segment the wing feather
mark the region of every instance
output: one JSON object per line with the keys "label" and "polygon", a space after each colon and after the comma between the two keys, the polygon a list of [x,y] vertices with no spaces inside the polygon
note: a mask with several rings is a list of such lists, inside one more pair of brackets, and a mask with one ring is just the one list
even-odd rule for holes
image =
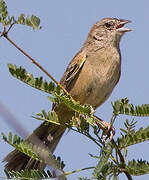
{"label": "wing feather", "polygon": [[60,82],[65,89],[69,91],[71,89],[70,86],[74,80],[75,79],[82,68],[86,60],[86,56],[87,58],[86,54],[81,51],[80,53],[79,51],[69,64]]}

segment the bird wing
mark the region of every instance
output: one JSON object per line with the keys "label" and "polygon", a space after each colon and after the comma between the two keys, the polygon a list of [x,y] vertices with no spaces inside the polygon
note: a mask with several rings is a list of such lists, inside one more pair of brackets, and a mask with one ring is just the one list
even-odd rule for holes
{"label": "bird wing", "polygon": [[76,54],[76,55],[69,64],[60,82],[65,89],[69,91],[71,88],[70,89],[70,84],[72,84],[82,68],[86,60],[86,56],[87,58],[86,54],[81,51]]}

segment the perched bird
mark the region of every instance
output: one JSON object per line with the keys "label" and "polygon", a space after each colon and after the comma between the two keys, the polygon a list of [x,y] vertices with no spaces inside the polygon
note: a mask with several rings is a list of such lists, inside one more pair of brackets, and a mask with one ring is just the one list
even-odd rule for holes
{"label": "perched bird", "polygon": [[[61,79],[60,83],[71,95],[76,101],[80,101],[81,104],[89,104],[95,109],[105,102],[118,82],[120,77],[121,71],[121,59],[120,48],[119,46],[121,37],[126,33],[124,32],[132,31],[129,29],[123,26],[131,21],[127,20],[114,18],[104,18],[96,23],[91,29],[85,42],[79,52],[75,56],[69,64]],[[26,140],[28,142],[39,145],[42,142],[48,147],[49,151],[53,153],[60,139],[65,131],[65,127],[54,124],[45,125],[43,122]],[[23,169],[39,169],[41,170],[45,168],[46,164],[40,162],[35,160],[16,150],[14,150],[3,159],[8,163],[4,166],[6,170],[12,170],[19,171]],[[64,123],[70,121],[74,113],[74,112],[66,107],[67,106],[63,104],[53,106],[53,109],[57,114],[60,122]],[[38,138],[40,141],[36,142]]]}

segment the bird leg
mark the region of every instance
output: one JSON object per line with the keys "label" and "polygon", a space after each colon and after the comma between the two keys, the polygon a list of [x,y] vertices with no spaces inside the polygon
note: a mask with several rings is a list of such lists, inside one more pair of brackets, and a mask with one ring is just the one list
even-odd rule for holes
{"label": "bird leg", "polygon": [[97,126],[103,130],[102,139],[103,137],[104,141],[108,138],[111,140],[112,140],[114,135],[115,135],[115,129],[113,125],[111,125],[111,123],[106,122],[100,118],[96,116],[95,116],[98,120],[102,122],[102,124],[101,124],[97,122],[96,121]]}

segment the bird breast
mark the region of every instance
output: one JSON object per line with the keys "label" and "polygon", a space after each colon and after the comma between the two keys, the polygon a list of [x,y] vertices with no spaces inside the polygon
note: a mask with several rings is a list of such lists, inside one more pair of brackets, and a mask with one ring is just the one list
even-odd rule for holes
{"label": "bird breast", "polygon": [[121,63],[120,53],[116,48],[112,48],[108,48],[102,49],[96,52],[89,54],[85,63],[74,86],[70,92],[74,99],[81,102],[81,104],[88,104],[96,108],[99,106],[108,98],[119,79],[120,75]]}

